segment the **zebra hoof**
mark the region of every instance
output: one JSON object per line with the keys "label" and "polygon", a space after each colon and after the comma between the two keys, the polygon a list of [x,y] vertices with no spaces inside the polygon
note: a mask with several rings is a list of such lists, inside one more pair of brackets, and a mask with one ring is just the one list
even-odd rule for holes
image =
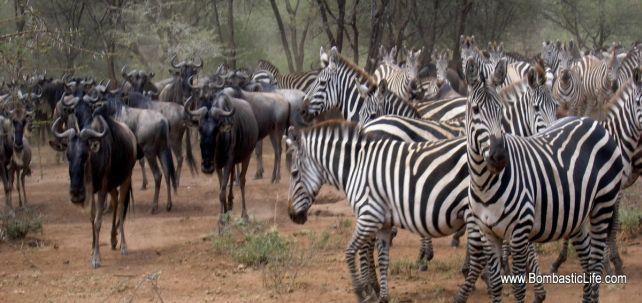
{"label": "zebra hoof", "polygon": [[539,303],[544,302],[546,295],[544,294],[540,295],[536,294],[535,295],[533,302],[535,303]]}

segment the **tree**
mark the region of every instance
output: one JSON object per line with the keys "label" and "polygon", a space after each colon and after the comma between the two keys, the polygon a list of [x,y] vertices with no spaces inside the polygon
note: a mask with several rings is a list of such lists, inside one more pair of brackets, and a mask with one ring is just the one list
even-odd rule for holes
{"label": "tree", "polygon": [[376,68],[377,64],[378,51],[381,44],[382,36],[383,32],[384,14],[389,3],[389,0],[372,0],[371,5],[372,18],[371,19],[371,30],[369,42],[368,54],[365,65],[365,70],[370,73],[373,73]]}
{"label": "tree", "polygon": [[290,72],[297,71],[302,71],[303,67],[305,49],[304,48],[305,44],[312,21],[311,6],[309,6],[307,13],[304,17],[304,23],[303,30],[299,36],[297,28],[298,26],[296,17],[299,12],[301,1],[297,0],[295,1],[294,6],[287,0],[285,2],[289,20],[287,31],[290,35],[290,41],[288,42],[287,34],[278,6],[274,0],[269,0],[279,29],[280,39],[283,47]]}

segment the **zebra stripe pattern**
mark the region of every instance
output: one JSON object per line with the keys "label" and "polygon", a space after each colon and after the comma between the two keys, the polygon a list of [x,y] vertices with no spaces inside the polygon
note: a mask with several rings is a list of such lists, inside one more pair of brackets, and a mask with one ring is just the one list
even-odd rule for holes
{"label": "zebra stripe pattern", "polygon": [[392,93],[406,100],[416,99],[420,93],[419,90],[421,87],[417,85],[417,78],[420,50],[415,52],[409,49],[404,67],[400,67],[390,62],[385,62],[378,67],[375,71],[373,77],[375,83],[379,84],[381,81],[386,80],[388,85],[388,90]]}
{"label": "zebra stripe pattern", "polygon": [[359,114],[365,101],[359,91],[359,83],[366,82],[367,87],[375,87],[376,85],[368,73],[339,54],[337,48],[333,47],[328,56],[321,47],[321,59],[328,62],[325,67],[319,72],[318,76],[311,86],[304,99],[304,112],[313,118],[324,112],[337,108],[339,109],[346,120],[351,121],[358,122],[359,118]]}
{"label": "zebra stripe pattern", "polygon": [[358,88],[362,98],[364,98],[364,104],[359,114],[359,121],[362,123],[366,123],[372,120],[385,115],[394,115],[418,119],[420,118],[420,114],[414,106],[397,95],[389,91],[388,88],[387,80],[382,80],[376,88],[370,88],[366,85],[360,85]]}
{"label": "zebra stripe pattern", "polygon": [[259,70],[264,70],[269,72],[273,75],[276,80],[278,87],[282,89],[297,89],[306,92],[314,81],[315,81],[319,71],[315,70],[304,72],[298,72],[282,75],[276,67],[271,63],[265,60],[259,60],[257,68]]}
{"label": "zebra stripe pattern", "polygon": [[422,142],[448,139],[452,139],[462,136],[464,129],[464,125],[463,121],[445,122],[436,122],[391,115],[386,115],[363,124],[364,132],[374,138],[385,138],[402,141],[410,143],[415,142]]}
{"label": "zebra stripe pattern", "polygon": [[[571,237],[584,270],[588,274],[601,274],[603,267],[602,261],[611,224],[615,204],[620,192],[623,173],[623,166],[619,147],[604,128],[590,118],[568,118],[560,120],[540,134],[527,138],[505,135],[502,130],[502,105],[495,90],[488,87],[475,63],[470,61],[466,73],[470,94],[466,113],[467,149],[470,178],[469,203],[477,225],[485,236],[488,261],[490,291],[493,302],[501,302],[501,283],[499,275],[499,261],[502,240],[509,240],[513,261],[512,267],[514,275],[524,275],[528,263],[529,271],[539,274],[539,266],[531,242],[547,242]],[[584,287],[583,302],[597,302],[599,295],[599,283],[587,283]],[[513,284],[513,289],[517,302],[524,302],[525,284]],[[545,296],[544,288],[535,287],[536,300],[541,301]],[[471,262],[471,268],[480,269],[485,265]],[[473,254],[484,254],[479,247],[473,247]]]}

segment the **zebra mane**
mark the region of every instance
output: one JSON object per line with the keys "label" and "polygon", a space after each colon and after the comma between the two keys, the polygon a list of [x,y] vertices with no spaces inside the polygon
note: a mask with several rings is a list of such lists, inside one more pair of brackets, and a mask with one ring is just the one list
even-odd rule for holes
{"label": "zebra mane", "polygon": [[526,56],[522,54],[515,52],[505,52],[504,55],[505,56],[513,59],[519,61],[527,62],[531,62],[532,60]]}
{"label": "zebra mane", "polygon": [[530,87],[527,79],[523,79],[523,80],[512,83],[499,91],[501,92],[498,93],[500,101],[504,106],[509,105],[507,100],[513,100],[515,96],[519,95],[519,91],[527,91]]}
{"label": "zebra mane", "polygon": [[258,62],[257,69],[261,69],[266,70],[272,73],[275,77],[280,74],[280,73],[277,67],[270,62],[266,60],[260,59]]}
{"label": "zebra mane", "polygon": [[625,82],[609,100],[609,101],[604,104],[603,110],[607,111],[608,112],[611,107],[617,105],[622,96],[626,92],[630,91],[632,87],[636,85],[634,78],[630,78]]}
{"label": "zebra mane", "polygon": [[344,65],[348,68],[356,72],[360,79],[359,83],[364,83],[364,81],[367,82],[367,86],[376,86],[376,84],[372,76],[363,69],[346,58],[342,55],[337,53],[335,58],[339,61],[337,62],[340,63]]}

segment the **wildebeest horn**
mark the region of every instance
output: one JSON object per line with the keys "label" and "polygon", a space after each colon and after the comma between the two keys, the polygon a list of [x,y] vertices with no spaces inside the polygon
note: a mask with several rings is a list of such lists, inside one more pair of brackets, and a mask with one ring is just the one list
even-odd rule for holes
{"label": "wildebeest horn", "polygon": [[80,100],[79,97],[74,97],[67,101],[64,99],[64,95],[62,99],[61,98],[62,103],[65,107],[69,107],[74,108],[79,101]]}
{"label": "wildebeest horn", "polygon": [[128,67],[126,63],[125,66],[124,64],[121,70],[121,74],[124,79],[128,74],[127,71]]}
{"label": "wildebeest horn", "polygon": [[202,68],[203,66],[203,60],[201,56],[200,55],[198,56],[199,60],[199,64],[195,64],[194,66],[198,68]]}
{"label": "wildebeest horn", "polygon": [[92,128],[91,127],[83,129],[80,133],[80,137],[83,139],[96,138],[101,138],[105,136],[107,132],[108,126],[107,122],[105,120],[102,116],[98,115],[97,117],[99,120],[103,128],[102,132],[98,132]]}
{"label": "wildebeest horn", "polygon": [[184,109],[186,113],[187,113],[191,116],[197,116],[199,117],[203,115],[208,110],[204,106],[196,110],[191,110],[190,107],[193,99],[192,99],[191,95],[186,101],[184,105]]}
{"label": "wildebeest horn", "polygon": [[61,133],[57,131],[58,126],[62,120],[62,117],[60,117],[56,119],[51,128],[52,132],[56,138],[61,139],[67,138],[76,134],[76,130],[72,128],[68,128],[68,129]]}
{"label": "wildebeest horn", "polygon": [[86,102],[93,103],[99,100],[99,97],[98,96],[92,97],[88,95],[84,95],[83,98],[84,101]]}
{"label": "wildebeest horn", "polygon": [[177,57],[176,53],[172,58],[170,64],[171,62],[172,67],[177,68],[183,67],[182,66],[186,63],[183,61],[177,64],[176,62],[175,64],[175,61]]}
{"label": "wildebeest horn", "polygon": [[[234,114],[235,110],[234,106],[233,108],[232,106],[231,110],[227,111],[221,108],[215,107],[213,107],[210,109],[212,116],[217,116],[228,117]],[[227,96],[223,95],[224,97],[224,103],[225,105],[229,105],[229,99]]]}
{"label": "wildebeest horn", "polygon": [[196,88],[192,85],[192,81],[194,76],[193,74],[192,76],[188,77],[187,82],[188,86],[193,89]]}

